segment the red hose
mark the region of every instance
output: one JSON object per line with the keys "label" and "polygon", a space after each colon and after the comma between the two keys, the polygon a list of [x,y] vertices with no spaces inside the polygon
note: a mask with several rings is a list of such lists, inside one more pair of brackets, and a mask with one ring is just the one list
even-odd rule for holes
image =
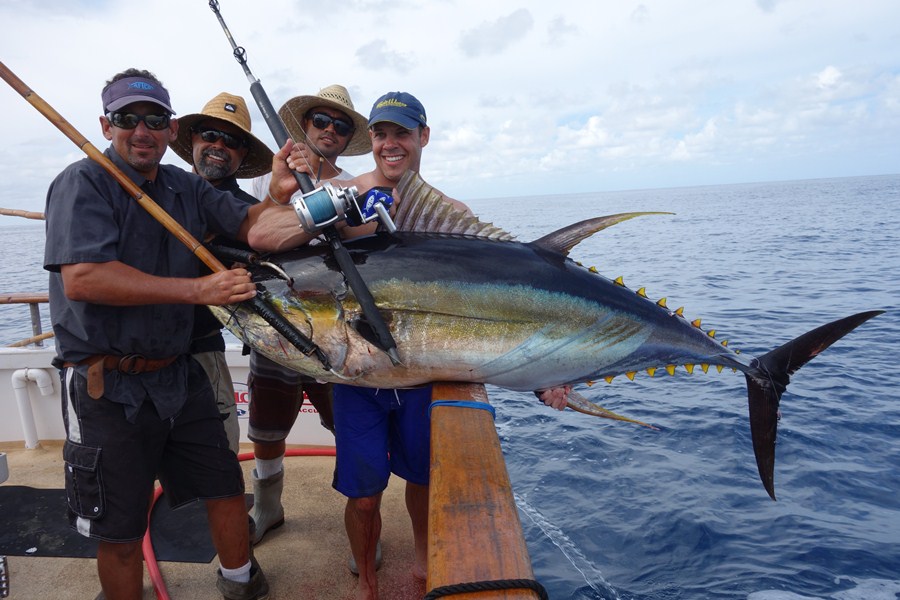
{"label": "red hose", "polygon": [[[147,564],[148,573],[152,582],[158,600],[170,600],[155,554],[152,543],[150,531],[150,518],[155,504],[164,491],[158,485],[155,489],[148,517],[148,526],[142,543],[142,547],[144,559]],[[312,456],[335,456],[335,447],[317,447],[315,448],[302,448],[286,449],[285,457]],[[252,452],[238,454],[238,461],[252,460],[256,457]]]}

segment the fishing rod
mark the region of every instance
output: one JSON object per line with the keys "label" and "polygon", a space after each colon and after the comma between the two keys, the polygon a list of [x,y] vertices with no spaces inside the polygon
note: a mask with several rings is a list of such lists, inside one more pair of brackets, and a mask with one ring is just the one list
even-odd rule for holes
{"label": "fishing rod", "polygon": [[[359,273],[334,224],[351,212],[362,213],[356,202],[356,188],[336,189],[329,183],[315,189],[310,178],[306,173],[292,171],[300,187],[301,197],[292,197],[291,203],[303,227],[307,232],[324,234],[336,261],[361,307],[365,321],[371,328],[380,346],[388,355],[394,365],[401,364],[395,342],[365,282]],[[209,6],[216,16],[232,48],[234,57],[241,66],[250,84],[251,93],[278,146],[282,148],[290,136],[285,125],[271,103],[261,83],[248,68],[246,50],[236,44],[219,10],[219,0],[209,0]],[[389,229],[393,226],[384,204],[375,201],[373,209]],[[363,214],[361,222],[368,222],[369,218]]]}
{"label": "fishing rod", "polygon": [[[218,272],[226,270],[223,264],[203,245],[153,200],[142,191],[130,178],[78,131],[63,117],[0,61],[0,76],[5,81],[84,152],[89,157],[106,170],[124,189],[143,208],[214,272]],[[245,302],[268,323],[304,354],[308,356],[315,354],[325,368],[330,370],[330,363],[324,352],[260,297],[256,296]]]}

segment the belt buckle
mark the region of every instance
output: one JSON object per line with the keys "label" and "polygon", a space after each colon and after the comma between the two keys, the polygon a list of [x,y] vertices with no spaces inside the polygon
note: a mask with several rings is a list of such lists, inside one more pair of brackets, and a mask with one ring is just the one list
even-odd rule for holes
{"label": "belt buckle", "polygon": [[131,375],[137,375],[145,370],[147,358],[141,354],[129,354],[122,356],[118,363],[117,369],[121,372]]}

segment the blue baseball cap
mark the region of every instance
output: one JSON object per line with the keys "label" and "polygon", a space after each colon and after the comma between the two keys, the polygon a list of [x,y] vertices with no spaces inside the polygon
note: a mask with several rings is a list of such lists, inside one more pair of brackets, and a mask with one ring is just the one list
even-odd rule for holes
{"label": "blue baseball cap", "polygon": [[414,129],[420,126],[427,126],[426,114],[423,105],[412,95],[405,92],[390,92],[380,97],[374,104],[370,114],[368,123],[369,127],[380,122],[391,122],[399,125],[407,129]]}
{"label": "blue baseball cap", "polygon": [[104,113],[116,111],[132,103],[144,101],[157,104],[172,114],[176,112],[171,108],[169,94],[165,87],[158,83],[143,77],[126,77],[116,81],[104,88],[101,95]]}

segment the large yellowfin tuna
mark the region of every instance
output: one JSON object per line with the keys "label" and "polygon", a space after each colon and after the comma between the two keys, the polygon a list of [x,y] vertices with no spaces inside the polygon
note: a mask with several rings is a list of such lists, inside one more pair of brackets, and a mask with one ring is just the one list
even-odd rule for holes
{"label": "large yellowfin tuna", "polygon": [[418,176],[407,174],[398,188],[397,233],[380,233],[345,243],[395,340],[402,364],[394,365],[377,344],[357,302],[325,246],[311,246],[265,258],[269,266],[250,267],[260,290],[327,358],[328,370],[319,357],[303,354],[254,313],[240,306],[219,307],[216,314],[238,338],[278,363],[321,380],[382,388],[408,387],[434,381],[481,382],[515,390],[534,390],[662,369],[674,369],[675,365],[728,368],[745,373],[748,387],[752,438],[760,476],[768,493],[774,498],[774,451],[779,401],[792,373],[845,334],[882,311],[865,312],[824,325],[756,358],[735,352],[661,301],[655,302],[568,259],[569,250],[595,232],[643,213],[630,213],[585,220],[528,243],[517,242],[503,230],[451,208]]}

